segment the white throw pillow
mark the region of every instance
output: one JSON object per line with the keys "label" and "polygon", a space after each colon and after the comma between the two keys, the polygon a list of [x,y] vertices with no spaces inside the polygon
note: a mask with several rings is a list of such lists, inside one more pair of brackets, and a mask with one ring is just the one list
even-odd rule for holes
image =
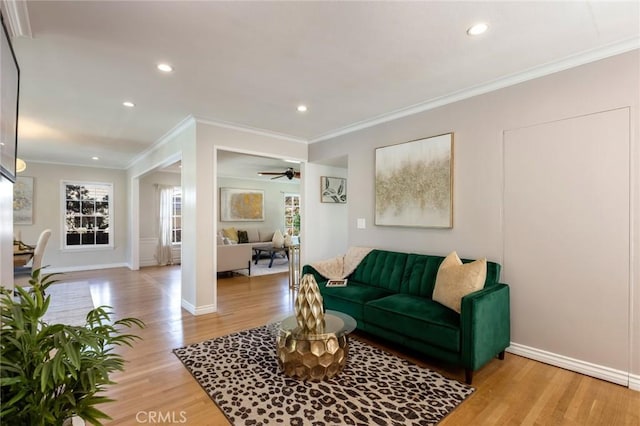
{"label": "white throw pillow", "polygon": [[461,299],[468,294],[483,288],[486,278],[486,258],[480,259],[469,263],[463,264],[455,251],[445,258],[439,268],[432,297],[434,301],[438,302],[454,310],[459,313],[461,312]]}
{"label": "white throw pillow", "polygon": [[283,247],[284,243],[284,237],[279,229],[275,231],[273,236],[272,239],[273,246],[278,248]]}

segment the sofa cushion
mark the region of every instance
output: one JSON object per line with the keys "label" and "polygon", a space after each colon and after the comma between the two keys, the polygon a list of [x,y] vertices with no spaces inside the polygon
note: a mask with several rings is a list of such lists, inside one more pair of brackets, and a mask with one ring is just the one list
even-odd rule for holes
{"label": "sofa cushion", "polygon": [[244,230],[239,230],[237,231],[238,237],[238,243],[248,243],[249,241],[248,236],[248,232]]}
{"label": "sofa cushion", "polygon": [[272,242],[274,231],[260,230],[259,231],[259,241],[262,242]]}
{"label": "sofa cushion", "polygon": [[396,294],[371,301],[365,304],[363,311],[363,318],[365,322],[373,324],[378,327],[399,332],[410,338],[422,341],[452,351],[459,352],[461,343],[460,330],[460,316],[450,309],[434,301],[417,296],[406,294]]}
{"label": "sofa cushion", "polygon": [[483,288],[486,280],[486,259],[482,259],[469,263],[463,264],[455,251],[446,257],[439,267],[433,294],[433,300],[442,304],[459,313],[461,309],[461,299],[468,294]]}
{"label": "sofa cushion", "polygon": [[400,292],[431,299],[439,266],[445,257],[416,254],[409,254],[407,261],[407,266],[405,269]]}
{"label": "sofa cushion", "polygon": [[257,228],[248,228],[247,231],[248,242],[250,243],[259,242],[260,240],[259,236],[259,232]]}
{"label": "sofa cushion", "polygon": [[230,240],[237,242],[238,241],[238,237],[237,230],[233,227],[229,227],[231,228],[226,228],[222,229],[224,237],[226,237]]}
{"label": "sofa cushion", "polygon": [[388,296],[392,293],[384,289],[370,286],[362,284],[350,279],[346,287],[326,287],[326,281],[320,282],[318,284],[324,300],[324,304],[325,308],[346,313],[354,317],[358,321],[363,320],[363,308],[366,302]]}
{"label": "sofa cushion", "polygon": [[391,292],[398,292],[400,287],[406,262],[408,257],[408,253],[403,253],[380,250],[372,250],[360,263],[356,269],[349,278],[368,285],[385,289]]}

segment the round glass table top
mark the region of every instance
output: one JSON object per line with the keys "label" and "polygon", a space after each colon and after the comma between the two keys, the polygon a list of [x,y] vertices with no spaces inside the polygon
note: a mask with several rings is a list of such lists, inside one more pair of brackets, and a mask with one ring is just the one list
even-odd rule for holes
{"label": "round glass table top", "polygon": [[347,314],[338,311],[326,310],[323,323],[313,332],[306,331],[299,327],[295,314],[284,319],[279,326],[279,332],[287,334],[292,334],[294,338],[302,337],[307,340],[316,340],[325,339],[327,335],[334,335],[339,337],[352,332],[356,328],[357,324],[356,320]]}

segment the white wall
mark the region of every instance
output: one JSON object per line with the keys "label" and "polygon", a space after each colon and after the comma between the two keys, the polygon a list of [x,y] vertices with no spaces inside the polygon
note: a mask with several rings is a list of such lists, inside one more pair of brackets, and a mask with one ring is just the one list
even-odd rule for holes
{"label": "white wall", "polygon": [[[126,252],[128,229],[128,222],[126,214],[127,200],[126,174],[124,170],[39,163],[30,161],[26,171],[21,175],[34,177],[33,225],[14,225],[14,232],[20,232],[22,240],[26,243],[35,245],[42,230],[49,228],[53,231],[44,254],[43,265],[50,265],[46,272],[72,271],[126,266]],[[110,248],[62,250],[63,218],[61,199],[61,184],[62,180],[113,183],[113,198],[111,205],[111,213],[110,228],[112,232],[110,237],[114,239],[114,247]]]}
{"label": "white wall", "polygon": [[[614,308],[630,312],[628,332],[629,353],[623,355],[626,360],[624,368],[619,366],[618,355],[609,350],[609,358],[601,355],[609,349],[598,346],[598,360],[587,358],[573,361],[598,363],[595,368],[603,371],[610,367],[618,371],[631,371],[631,383],[640,389],[640,220],[639,122],[640,64],[638,50],[603,60],[389,122],[329,140],[312,144],[309,149],[309,161],[346,155],[349,159],[349,191],[351,195],[348,205],[349,244],[443,255],[455,249],[462,256],[472,258],[484,256],[504,264],[504,278],[510,282],[513,299],[532,300],[540,297],[533,288],[519,282],[518,277],[507,275],[510,265],[504,263],[503,175],[504,131],[622,108],[629,108],[630,118],[629,156],[620,167],[630,167],[628,200],[630,221],[629,282],[624,284],[629,290],[628,301]],[[454,151],[454,229],[430,229],[372,226],[374,215],[374,148],[450,132],[455,132]],[[591,326],[604,327],[580,301],[581,283],[573,279],[558,284],[572,288],[573,300],[556,300],[552,297],[540,304],[560,304],[574,316],[584,318],[573,330],[580,338],[589,341]],[[523,346],[539,346],[549,352],[556,362],[563,356],[576,356],[565,352],[560,342],[566,337],[556,328],[550,327],[541,336],[538,329],[533,336],[523,329],[513,329],[512,341]],[[512,311],[512,322],[517,323],[536,322],[539,316],[549,314],[542,308],[531,314],[516,309]],[[550,280],[567,271],[554,270],[553,266],[542,264]],[[355,229],[357,217],[366,218],[368,229],[359,232]],[[590,189],[575,184],[575,196],[581,200]],[[574,167],[579,170],[581,161],[566,163],[568,175]],[[594,254],[611,249],[607,245],[593,248]],[[607,297],[608,283],[602,282],[602,297]],[[358,202],[352,202],[354,193],[358,195]],[[559,323],[564,319],[552,318]]]}
{"label": "white wall", "polygon": [[284,137],[201,122],[189,117],[179,124],[151,149],[135,161],[127,171],[131,192],[130,206],[131,233],[130,244],[131,248],[130,261],[135,269],[139,263],[140,214],[139,209],[139,178],[150,171],[182,158],[183,220],[182,263],[182,307],[196,315],[215,312],[217,308],[215,235],[216,229],[215,213],[219,207],[216,195],[217,184],[216,171],[216,153],[218,149],[242,152],[250,154],[282,157],[306,161],[307,147],[304,143]]}
{"label": "white wall", "polygon": [[298,180],[286,181],[268,181],[253,179],[242,179],[223,177],[218,177],[218,189],[215,195],[219,204],[219,188],[254,189],[264,191],[264,209],[265,220],[256,222],[238,221],[229,221],[221,222],[219,209],[214,213],[217,223],[217,229],[233,227],[237,229],[255,229],[268,231],[272,232],[279,228],[282,233],[284,230],[284,193],[300,194],[300,185]]}
{"label": "white wall", "polygon": [[[358,203],[360,199],[357,193],[351,192],[348,176],[347,169],[322,165],[314,163],[306,163],[305,172],[307,185],[305,189],[305,205],[314,207],[305,209],[302,219],[303,238],[301,246],[304,251],[306,263],[327,259],[346,253],[349,239],[348,212],[348,205]],[[340,177],[347,178],[347,204],[331,203],[320,203],[321,191],[320,180],[321,176]]]}

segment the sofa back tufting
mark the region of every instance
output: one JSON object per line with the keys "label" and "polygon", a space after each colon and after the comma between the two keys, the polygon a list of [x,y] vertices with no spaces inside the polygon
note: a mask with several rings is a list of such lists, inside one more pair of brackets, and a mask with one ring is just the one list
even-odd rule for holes
{"label": "sofa back tufting", "polygon": [[[381,250],[372,250],[360,263],[350,278],[356,281],[372,286],[385,289],[395,293],[401,293],[424,297],[431,299],[433,292],[439,267],[443,260],[444,256],[438,256],[410,253],[404,253]],[[493,286],[499,282],[501,266],[494,262],[487,261],[487,271],[485,287]],[[462,259],[463,263],[473,262],[469,259]]]}
{"label": "sofa back tufting", "polygon": [[351,276],[352,279],[359,282],[366,283],[371,286],[386,289],[392,292],[399,292],[403,274],[407,260],[409,254],[373,249],[361,262]]}

